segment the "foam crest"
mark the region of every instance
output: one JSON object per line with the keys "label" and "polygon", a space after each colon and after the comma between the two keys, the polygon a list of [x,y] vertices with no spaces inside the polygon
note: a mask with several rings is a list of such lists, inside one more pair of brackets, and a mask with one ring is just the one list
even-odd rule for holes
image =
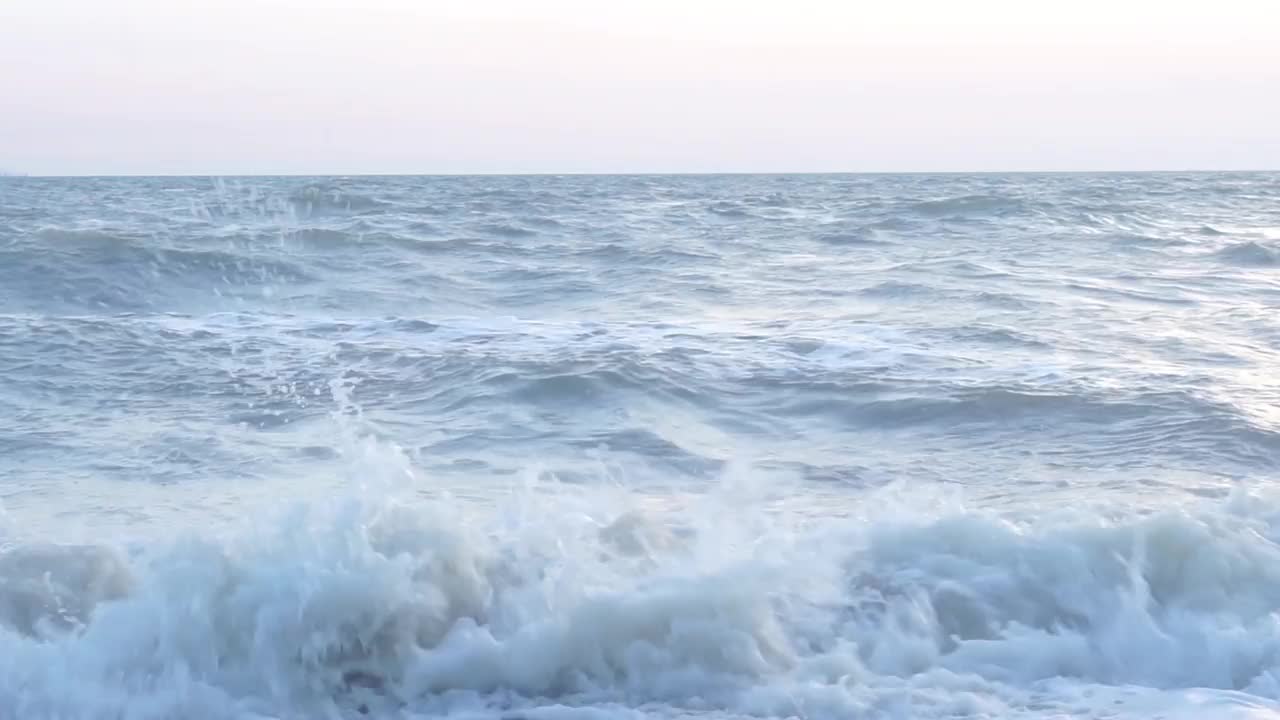
{"label": "foam crest", "polygon": [[198,535],[128,558],[106,548],[17,547],[0,556],[0,701],[23,717],[276,717],[519,710],[566,708],[625,706],[653,707],[658,714],[782,715],[895,717],[894,695],[922,716],[1025,711],[1048,683],[1072,682],[1106,691],[1222,692],[1212,702],[1261,713],[1279,693],[1280,550],[1275,543],[1280,506],[1268,498],[1239,498],[1155,516],[1103,519],[1084,515],[1040,525],[968,511],[943,496],[931,504],[900,488],[866,496],[862,513],[816,513],[736,479],[702,496],[645,497],[602,487],[570,487],[531,481],[498,505],[476,505],[437,494],[429,501],[403,491],[403,458],[374,444],[347,456],[371,464],[371,492],[262,518],[223,538]]}

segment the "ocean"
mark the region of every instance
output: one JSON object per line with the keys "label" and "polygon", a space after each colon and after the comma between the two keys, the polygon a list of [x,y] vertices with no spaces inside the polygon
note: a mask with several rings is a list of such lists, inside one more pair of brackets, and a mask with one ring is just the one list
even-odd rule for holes
{"label": "ocean", "polygon": [[0,178],[0,719],[463,718],[471,720],[1053,718],[1280,718],[1280,174],[1272,173],[113,178]]}

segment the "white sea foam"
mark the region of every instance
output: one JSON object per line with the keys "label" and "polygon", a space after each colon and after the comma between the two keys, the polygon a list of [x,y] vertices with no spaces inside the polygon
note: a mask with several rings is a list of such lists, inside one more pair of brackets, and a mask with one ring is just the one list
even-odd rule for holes
{"label": "white sea foam", "polygon": [[1072,516],[1028,522],[965,509],[955,498],[893,488],[864,496],[852,513],[819,515],[737,476],[707,494],[655,498],[609,489],[530,482],[496,505],[420,499],[403,477],[406,460],[395,449],[360,440],[346,456],[368,470],[366,490],[257,517],[221,541],[193,530],[186,538],[127,556],[107,547],[17,546],[0,559],[0,717],[136,718],[426,716],[553,718],[797,716],[810,718],[1100,715],[1111,717],[1280,717],[1280,545],[1280,501],[1246,494],[1149,516]]}

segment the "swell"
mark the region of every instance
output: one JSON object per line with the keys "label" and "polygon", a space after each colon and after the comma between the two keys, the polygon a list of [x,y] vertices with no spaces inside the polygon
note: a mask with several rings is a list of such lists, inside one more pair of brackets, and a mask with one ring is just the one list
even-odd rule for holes
{"label": "swell", "polygon": [[864,227],[853,228],[846,230],[820,233],[814,236],[814,240],[825,245],[854,247],[855,246],[890,246],[894,244],[881,229],[871,224]]}
{"label": "swell", "polygon": [[158,244],[155,239],[110,232],[48,229],[36,233],[30,240],[0,249],[0,278],[32,308],[68,305],[100,310],[130,311],[163,306],[185,295],[215,296],[220,289],[241,288],[258,289],[276,284],[299,284],[315,279],[298,261],[259,253],[242,253],[228,247],[182,247]]}
{"label": "swell", "polygon": [[1273,268],[1280,267],[1280,248],[1254,241],[1248,241],[1230,245],[1215,252],[1213,256],[1225,263],[1242,267]]}
{"label": "swell", "polygon": [[[390,317],[382,320],[334,321],[280,317],[250,329],[233,316],[211,322],[185,316],[117,315],[108,317],[66,318],[0,316],[0,346],[15,393],[39,386],[42,397],[57,399],[66,414],[43,418],[45,423],[71,423],[94,406],[110,407],[124,396],[133,412],[146,413],[155,423],[213,423],[213,427],[242,426],[254,433],[283,432],[330,414],[333,382],[351,384],[374,418],[412,418],[412,424],[449,428],[447,440],[420,444],[422,453],[473,454],[516,449],[515,445],[498,441],[510,427],[527,427],[534,417],[540,429],[528,436],[530,450],[554,435],[566,449],[606,448],[682,474],[701,475],[716,469],[723,461],[621,412],[638,401],[650,402],[697,411],[716,411],[714,370],[700,366],[697,354],[676,347],[655,355],[592,327],[539,328],[535,325],[487,328],[455,322]],[[212,461],[221,452],[253,451],[233,444],[253,437],[218,433],[214,446],[192,438],[183,447]],[[106,432],[66,436],[88,454]]]}
{"label": "swell", "polygon": [[[452,429],[445,438],[418,448],[424,455],[486,455],[510,461],[509,453],[540,447],[548,437],[555,437],[559,446],[585,452],[600,451],[631,458],[653,469],[663,468],[679,475],[702,476],[719,468],[724,459],[646,425],[625,409],[644,402],[699,412],[715,412],[714,388],[716,381],[694,365],[654,360],[632,348],[604,346],[571,348],[518,343],[508,338],[480,353],[462,346],[438,345],[430,349],[407,351],[404,346],[362,347],[339,345],[337,360],[340,364],[367,368],[347,375],[358,384],[361,400]],[[528,427],[530,418],[537,418],[537,430],[518,442],[511,442],[509,429]],[[476,425],[477,417],[487,417],[486,423]]]}
{"label": "swell", "polygon": [[295,190],[288,197],[288,202],[299,215],[306,217],[336,214],[367,213],[387,207],[387,203],[374,197],[339,186],[320,184],[313,184]]}
{"label": "swell", "polygon": [[[908,375],[896,377],[886,369],[831,371],[824,376],[791,378],[771,372],[756,374],[750,384],[759,391],[772,387],[768,403],[772,412],[795,421],[882,432],[950,435],[963,442],[1000,444],[1010,438],[1024,437],[1026,444],[1050,438],[1083,438],[1042,452],[1075,457],[1146,457],[1155,450],[1202,462],[1214,456],[1248,467],[1268,466],[1280,449],[1280,429],[1248,416],[1234,406],[1185,391],[1093,390],[1083,386],[1000,384],[956,385],[934,380],[914,380]],[[761,405],[740,392],[738,402],[764,411]]]}
{"label": "swell", "polygon": [[901,210],[907,214],[936,219],[972,219],[1003,218],[1027,214],[1047,206],[1011,195],[989,194],[969,194],[941,198],[915,201],[904,205]]}
{"label": "swell", "polygon": [[[1066,422],[1084,419],[1103,425],[1148,415],[1160,409],[1156,404],[1108,401],[1070,393],[1020,388],[1016,386],[965,389],[938,387],[925,394],[912,394],[907,388],[885,383],[851,384],[842,381],[834,386],[844,388],[849,394],[842,399],[817,397],[803,385],[787,384],[795,397],[780,404],[778,413],[796,416],[828,416],[851,426],[884,429],[930,426],[941,428],[969,425],[1021,424],[1038,419]],[[814,384],[814,390],[830,386],[823,384]]]}
{"label": "swell", "polygon": [[[1266,467],[1280,448],[1280,430],[1224,401],[1210,401],[1203,393],[1131,384],[1104,390],[1073,379],[1079,373],[964,382],[947,381],[930,369],[954,373],[954,364],[990,351],[1025,355],[1031,371],[1052,357],[1052,338],[989,324],[918,330],[873,346],[843,347],[818,337],[780,334],[708,335],[679,326],[643,324],[490,322],[402,317],[340,320],[262,316],[195,318],[115,315],[96,319],[0,316],[0,344],[13,390],[36,389],[79,413],[129,397],[130,408],[179,423],[197,420],[273,433],[327,415],[334,379],[352,383],[372,415],[404,427],[443,427],[438,439],[416,442],[418,452],[448,458],[491,454],[513,469],[520,454],[558,448],[569,456],[600,448],[687,476],[702,477],[721,468],[729,449],[706,445],[653,421],[663,413],[686,414],[704,424],[773,443],[783,436],[853,439],[864,433],[947,439],[958,447],[1018,446],[1073,461],[1137,462],[1175,458],[1195,466]],[[195,443],[193,451],[211,459],[224,450]],[[522,428],[520,442],[506,441],[512,428]]]}

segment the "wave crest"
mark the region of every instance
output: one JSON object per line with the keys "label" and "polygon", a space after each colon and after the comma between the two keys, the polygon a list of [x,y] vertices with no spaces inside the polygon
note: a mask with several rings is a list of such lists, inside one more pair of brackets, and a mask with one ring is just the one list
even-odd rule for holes
{"label": "wave crest", "polygon": [[388,204],[372,197],[337,187],[321,185],[309,185],[295,191],[288,196],[288,202],[298,214],[305,217],[335,214],[364,213],[382,208]]}
{"label": "wave crest", "polygon": [[1280,248],[1274,247],[1254,241],[1249,241],[1228,246],[1216,252],[1215,256],[1221,260],[1230,264],[1246,267],[1263,267],[1267,268],[1280,267]]}
{"label": "wave crest", "polygon": [[[300,510],[269,531],[222,544],[205,539],[182,543],[125,567],[101,549],[58,551],[23,549],[0,558],[0,586],[10,599],[27,578],[68,578],[27,608],[83,607],[82,623],[56,625],[45,635],[0,630],[0,701],[28,716],[109,717],[127,707],[154,707],[161,716],[187,708],[206,718],[248,706],[265,713],[447,712],[461,708],[527,709],[549,699],[565,703],[639,703],[687,710],[750,714],[761,704],[784,710],[786,697],[826,701],[811,717],[844,718],[873,698],[901,693],[906,680],[920,693],[956,690],[956,676],[970,677],[987,701],[1016,709],[1034,684],[1065,676],[1104,687],[1213,688],[1280,696],[1280,628],[1271,611],[1280,601],[1280,511],[1271,500],[1244,497],[1174,513],[1109,521],[1086,517],[1035,525],[948,509],[922,512],[898,504],[902,487],[867,497],[875,516],[790,524],[795,518],[754,510],[719,494],[658,510],[626,508],[593,495],[546,489],[519,497],[521,524],[454,505],[428,508],[382,503],[337,503],[329,513]],[[80,692],[58,693],[65,672],[73,672]]]}
{"label": "wave crest", "polygon": [[1012,196],[974,194],[913,202],[906,209],[913,213],[926,217],[946,217],[950,216],[963,217],[1000,216],[1022,213],[1029,209],[1026,201]]}

